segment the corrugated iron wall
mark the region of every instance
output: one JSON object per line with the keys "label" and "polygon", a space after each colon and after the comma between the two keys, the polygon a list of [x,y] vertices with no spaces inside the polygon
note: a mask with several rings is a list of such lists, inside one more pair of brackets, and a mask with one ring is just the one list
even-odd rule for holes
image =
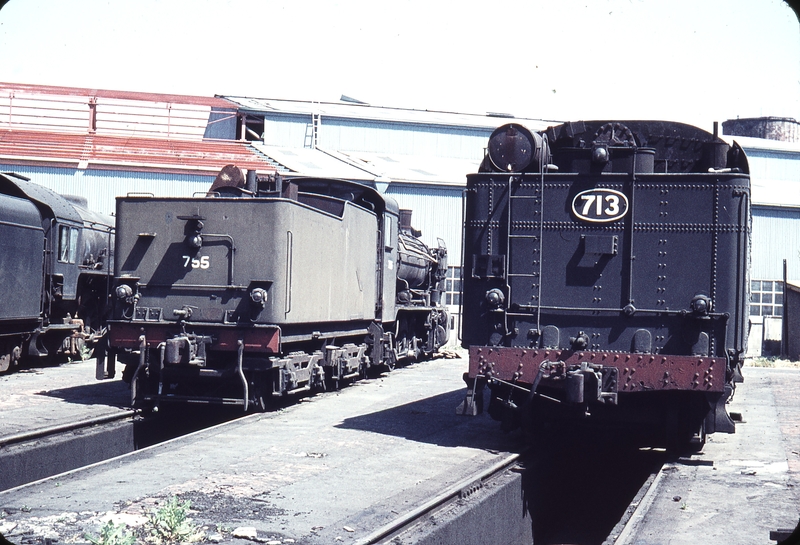
{"label": "corrugated iron wall", "polygon": [[[441,238],[445,243],[448,251],[448,267],[461,267],[462,245],[462,188],[452,188],[415,187],[409,185],[391,184],[385,193],[396,200],[400,208],[412,210],[411,226],[422,232],[420,238],[427,246],[434,247],[438,245],[437,238]],[[460,308],[455,300],[455,304],[448,304],[453,326],[448,346],[460,345]],[[447,280],[448,291],[455,287],[456,291],[460,290],[460,281]],[[461,276],[457,271],[456,280]],[[445,297],[445,304],[449,298]]]}
{"label": "corrugated iron wall", "polygon": [[788,278],[795,281],[800,280],[800,208],[794,209],[789,208],[785,209],[766,208],[753,205],[753,232],[751,256],[752,260],[751,269],[751,278],[762,280],[783,280],[783,260],[787,259]]}
{"label": "corrugated iron wall", "polygon": [[431,188],[427,187],[421,188],[405,185],[391,184],[385,193],[396,200],[401,209],[412,209],[412,226],[422,232],[420,239],[427,245],[433,247],[437,246],[437,238],[441,238],[445,243],[448,250],[448,266],[460,266],[461,257],[462,219],[462,190],[458,188],[450,189]]}
{"label": "corrugated iron wall", "polygon": [[753,202],[761,204],[776,204],[800,206],[800,154],[775,150],[746,149],[750,168]]}
{"label": "corrugated iron wall", "polygon": [[324,128],[320,133],[319,148],[345,151],[383,153],[464,159],[480,161],[483,156],[483,149],[491,133],[489,129],[473,129],[454,127],[361,120],[323,118],[321,124]]}
{"label": "corrugated iron wall", "polygon": [[284,147],[297,147],[302,148],[308,146],[307,131],[310,131],[312,119],[310,115],[290,114],[277,114],[265,116],[264,131],[264,144],[269,146]]}
{"label": "corrugated iron wall", "polygon": [[0,171],[18,173],[61,194],[79,195],[87,198],[89,207],[93,210],[108,214],[115,213],[115,196],[123,196],[129,193],[149,193],[159,196],[190,196],[196,193],[207,191],[213,182],[215,176],[102,170],[82,170],[66,168],[26,166],[0,164]]}
{"label": "corrugated iron wall", "polygon": [[[454,158],[480,161],[483,157],[483,151],[492,129],[440,126],[436,125],[336,118],[321,116],[318,146],[324,149],[343,151],[397,154]],[[309,147],[312,128],[312,116],[296,114],[274,114],[265,116],[264,141],[266,145],[281,147]]]}

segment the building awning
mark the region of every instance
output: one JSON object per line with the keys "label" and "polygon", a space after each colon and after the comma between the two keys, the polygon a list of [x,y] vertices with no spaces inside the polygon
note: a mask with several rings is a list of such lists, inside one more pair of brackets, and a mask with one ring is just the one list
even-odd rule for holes
{"label": "building awning", "polygon": [[41,131],[9,130],[0,128],[0,163],[12,164],[88,169],[177,172],[184,173],[216,174],[224,165],[233,164],[245,170],[255,170],[261,173],[272,173],[276,168],[247,142],[226,140],[188,140],[127,137],[91,134],[77,134]]}
{"label": "building awning", "polygon": [[266,146],[257,142],[252,142],[253,147],[271,159],[286,171],[292,175],[329,177],[368,182],[395,182],[419,184],[433,184],[443,186],[464,186],[466,182],[466,175],[477,171],[479,164],[471,160],[379,153],[355,152],[341,152],[319,149]]}

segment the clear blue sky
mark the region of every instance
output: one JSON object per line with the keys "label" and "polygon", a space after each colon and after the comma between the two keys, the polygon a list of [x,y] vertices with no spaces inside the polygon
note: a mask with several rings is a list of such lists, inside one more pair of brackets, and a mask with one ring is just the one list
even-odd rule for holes
{"label": "clear blue sky", "polygon": [[481,113],[489,111],[555,120],[601,118],[655,118],[685,121],[708,129],[714,120],[767,115],[800,118],[800,25],[794,12],[781,0],[496,0],[492,2],[423,0],[376,1],[372,0],[135,0],[10,0],[0,11],[0,81],[200,95],[220,94],[327,101],[346,95],[377,105]]}

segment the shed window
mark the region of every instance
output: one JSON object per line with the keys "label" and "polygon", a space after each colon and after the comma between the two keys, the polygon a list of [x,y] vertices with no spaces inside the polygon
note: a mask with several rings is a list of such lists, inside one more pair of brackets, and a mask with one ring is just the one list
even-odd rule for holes
{"label": "shed window", "polygon": [[783,312],[783,284],[781,281],[751,280],[750,315],[759,316],[782,316]]}
{"label": "shed window", "polygon": [[457,306],[460,305],[461,301],[460,297],[461,293],[461,267],[449,267],[447,271],[447,276],[445,282],[445,305]]}

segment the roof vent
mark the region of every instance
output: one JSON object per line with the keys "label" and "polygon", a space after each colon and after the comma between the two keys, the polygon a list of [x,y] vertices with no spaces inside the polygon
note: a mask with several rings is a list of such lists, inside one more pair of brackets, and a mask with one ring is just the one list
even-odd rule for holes
{"label": "roof vent", "polygon": [[368,103],[362,101],[345,95],[341,95],[340,101],[345,102],[356,104],[364,105],[368,105]]}

